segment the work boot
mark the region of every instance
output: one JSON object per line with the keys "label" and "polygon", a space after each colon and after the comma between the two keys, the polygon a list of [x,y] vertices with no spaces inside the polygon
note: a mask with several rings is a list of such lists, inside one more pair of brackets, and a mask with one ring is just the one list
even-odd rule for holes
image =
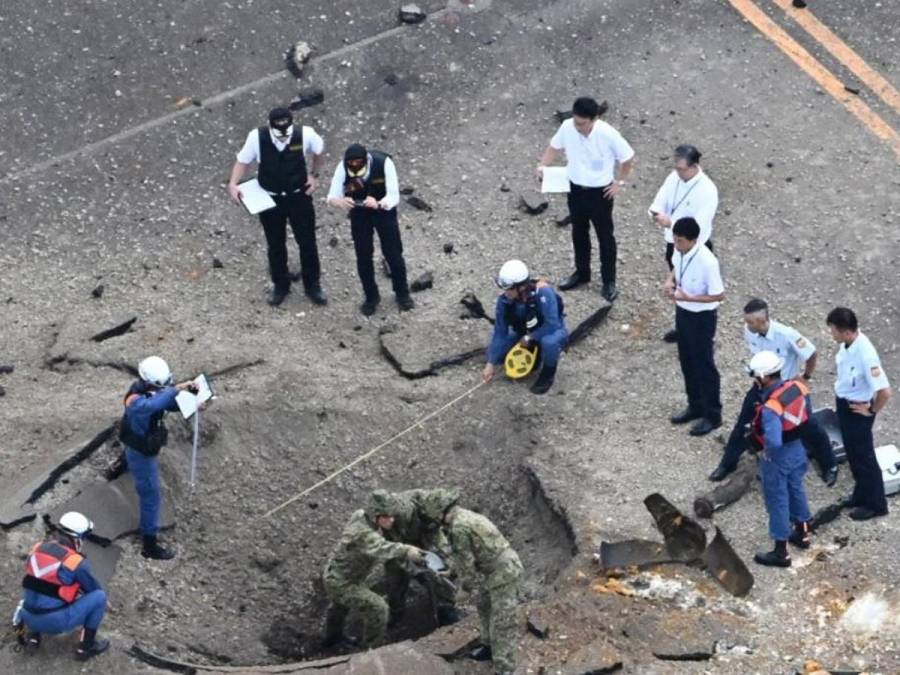
{"label": "work boot", "polygon": [[789,542],[796,547],[803,549],[808,549],[811,544],[810,531],[808,522],[798,522],[789,538]]}
{"label": "work boot", "polygon": [[541,371],[537,379],[531,387],[531,392],[538,395],[547,393],[552,386],[554,381],[557,368],[556,366],[544,366]]}
{"label": "work boot", "polygon": [[684,424],[691,421],[702,418],[702,415],[695,413],[689,406],[680,413],[671,416],[669,421],[673,424]]}
{"label": "work boot", "polygon": [[784,567],[791,567],[791,559],[787,549],[787,541],[776,541],[774,549],[770,552],[754,554],[754,562],[763,566]]}
{"label": "work boot", "polygon": [[619,294],[616,284],[612,282],[604,283],[602,286],[601,294],[604,299],[611,303],[615,301]]}
{"label": "work boot", "polygon": [[308,286],[305,290],[306,295],[314,304],[322,306],[327,305],[327,299],[324,292],[319,284],[318,284]]}
{"label": "work boot", "polygon": [[96,637],[96,630],[88,629],[84,629],[82,633],[82,638],[76,650],[75,657],[81,661],[85,661],[104,652],[109,648],[110,644],[109,640]]}
{"label": "work boot", "polygon": [[837,480],[839,472],[839,467],[835,463],[835,465],[829,468],[822,471],[821,477],[823,481],[827,487],[833,487]]}
{"label": "work boot", "polygon": [[23,638],[23,647],[26,654],[33,655],[39,648],[41,641],[41,633],[27,630]]}
{"label": "work boot", "polygon": [[380,298],[381,297],[377,296],[373,298],[366,298],[364,302],[360,306],[360,310],[363,315],[367,316],[371,316],[375,313],[376,309],[380,302]]}
{"label": "work boot", "polygon": [[271,291],[267,299],[268,304],[274,307],[281,305],[291,290],[289,287],[283,288],[274,287]]}
{"label": "work boot", "polygon": [[867,507],[861,506],[857,506],[851,510],[849,517],[853,520],[858,521],[862,521],[886,515],[888,512],[887,508],[881,511],[875,511]]}
{"label": "work boot", "polygon": [[466,657],[476,661],[485,661],[492,660],[492,650],[490,646],[482,644],[470,651]]}
{"label": "work boot", "polygon": [[678,334],[675,329],[671,329],[665,333],[663,337],[663,341],[670,344],[677,343],[678,338]]}
{"label": "work boot", "polygon": [[730,474],[735,470],[719,464],[713,472],[708,476],[708,480],[715,482],[720,482],[726,478]]}
{"label": "work boot", "polygon": [[583,275],[576,271],[559,284],[559,288],[561,291],[565,291],[573,289],[590,281],[590,275]]}
{"label": "work boot", "polygon": [[845,495],[838,500],[837,503],[841,508],[852,508],[857,506],[853,493]]}
{"label": "work boot", "polygon": [[702,436],[711,432],[720,426],[721,426],[721,422],[717,423],[706,418],[702,418],[695,424],[691,428],[689,432],[690,436]]}
{"label": "work boot", "polygon": [[169,560],[175,557],[175,552],[159,545],[156,535],[143,535],[143,545],[141,555],[146,558],[157,560]]}
{"label": "work boot", "polygon": [[398,305],[401,312],[406,311],[412,310],[414,308],[415,304],[413,300],[409,294],[403,295],[397,295],[396,298],[397,305]]}

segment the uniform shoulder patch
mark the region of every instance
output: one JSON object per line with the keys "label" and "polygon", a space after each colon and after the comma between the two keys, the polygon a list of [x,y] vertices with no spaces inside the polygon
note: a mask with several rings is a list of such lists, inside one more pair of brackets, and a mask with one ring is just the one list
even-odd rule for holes
{"label": "uniform shoulder patch", "polygon": [[802,349],[802,348],[806,347],[807,343],[807,342],[804,337],[799,337],[796,341],[796,343],[797,347]]}
{"label": "uniform shoulder patch", "polygon": [[876,365],[871,367],[870,370],[871,375],[876,378],[881,376],[882,372],[880,367]]}

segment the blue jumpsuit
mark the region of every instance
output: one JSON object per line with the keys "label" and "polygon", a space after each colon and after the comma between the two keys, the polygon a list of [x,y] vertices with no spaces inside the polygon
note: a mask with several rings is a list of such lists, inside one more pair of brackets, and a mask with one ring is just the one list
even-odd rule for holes
{"label": "blue jumpsuit", "polygon": [[[800,438],[783,443],[782,418],[774,411],[763,405],[761,417],[764,440],[764,452],[760,454],[759,468],[766,506],[769,516],[769,534],[775,541],[787,541],[791,532],[791,522],[808,522],[811,517],[804,486],[804,478],[808,464],[805,450]],[[761,391],[761,402],[766,402],[774,390],[782,385],[783,381],[778,381]],[[811,403],[807,395],[806,400],[807,410],[811,410]]]}
{"label": "blue jumpsuit", "polygon": [[[496,305],[494,333],[487,350],[486,358],[488,362],[496,365],[503,362],[508,351],[527,334],[539,345],[541,361],[544,367],[556,367],[561,353],[567,342],[568,334],[555,291],[549,287],[535,288],[529,295],[529,303],[508,299],[504,293],[499,296]],[[523,330],[527,320],[529,311],[529,304],[532,304],[538,319],[538,327],[532,331]],[[510,315],[515,319],[514,324],[509,321]]]}
{"label": "blue jumpsuit", "polygon": [[[135,488],[140,500],[140,531],[142,535],[156,535],[159,530],[159,514],[161,502],[157,457],[146,455],[135,449],[126,446],[125,451],[128,468],[133,477]],[[142,437],[149,433],[152,417],[166,411],[174,411],[178,409],[175,399],[178,392],[174,386],[170,386],[148,395],[142,395],[126,407],[125,414],[133,431]]]}
{"label": "blue jumpsuit", "polygon": [[67,633],[79,627],[96,630],[102,621],[106,612],[107,596],[101,585],[94,575],[87,559],[83,559],[73,572],[62,565],[57,572],[60,581],[67,585],[77,582],[81,587],[81,594],[71,605],[59,598],[54,598],[30,589],[24,589],[24,604],[21,617],[28,629],[36,633],[55,634]]}

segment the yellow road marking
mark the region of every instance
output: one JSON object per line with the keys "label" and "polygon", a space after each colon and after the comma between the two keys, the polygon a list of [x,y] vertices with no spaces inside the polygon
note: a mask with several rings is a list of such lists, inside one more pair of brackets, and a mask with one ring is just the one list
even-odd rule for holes
{"label": "yellow road marking", "polygon": [[846,91],[842,82],[764,13],[750,0],[729,0],[731,5],[762,33],[778,47],[805,72],[836,100],[842,104],[868,128],[874,135],[888,143],[900,160],[900,135],[876,113],[857,97]]}
{"label": "yellow road marking", "polygon": [[799,25],[818,41],[836,58],[840,61],[861,81],[900,115],[900,93],[891,83],[872,68],[852,49],[811,13],[809,9],[798,9],[791,6],[790,0],[772,0],[780,7]]}

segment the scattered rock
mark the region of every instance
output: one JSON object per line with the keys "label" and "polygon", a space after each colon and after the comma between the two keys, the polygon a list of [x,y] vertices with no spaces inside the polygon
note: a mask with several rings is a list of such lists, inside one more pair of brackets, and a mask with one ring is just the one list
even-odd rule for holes
{"label": "scattered rock", "polygon": [[420,292],[433,287],[433,273],[429,271],[422,274],[412,282],[409,289],[413,292]]}
{"label": "scattered rock", "polygon": [[320,104],[324,101],[324,92],[319,88],[311,87],[300,90],[295,98],[290,102],[288,107],[294,111]]}
{"label": "scattered rock", "polygon": [[89,340],[96,342],[101,342],[124,334],[130,331],[133,325],[137,320],[136,316],[125,321],[110,328],[93,335]]}
{"label": "scattered rock", "polygon": [[306,41],[301,41],[292,46],[285,54],[285,67],[298,79],[302,77],[304,64],[308,61],[312,53],[310,45]]}
{"label": "scattered rock", "polygon": [[526,625],[529,632],[536,637],[543,640],[549,638],[549,628],[546,624],[535,618],[528,618]]}
{"label": "scattered rock", "polygon": [[13,373],[15,368],[14,365],[0,365],[0,374],[9,374]]}
{"label": "scattered rock", "polygon": [[214,256],[212,260],[212,267],[215,269],[222,269],[224,268],[224,264],[219,258]]}
{"label": "scattered rock", "polygon": [[105,290],[105,286],[102,284],[97,285],[91,292],[91,296],[96,299],[101,299]]}
{"label": "scattered rock", "polygon": [[409,3],[400,7],[398,15],[401,22],[408,24],[417,24],[422,22],[426,19],[427,15],[416,3]]}
{"label": "scattered rock", "polygon": [[281,564],[282,560],[278,555],[270,551],[258,551],[252,555],[251,560],[252,564],[262,572],[267,574],[272,572]]}
{"label": "scattered rock", "polygon": [[564,121],[572,117],[572,110],[557,110],[554,115],[558,122],[562,123]]}
{"label": "scattered rock", "polygon": [[396,86],[400,80],[395,72],[390,72],[384,76],[384,82],[390,86]]}
{"label": "scattered rock", "polygon": [[381,262],[381,266],[383,274],[388,278],[391,278],[391,271],[386,259],[382,257]]}
{"label": "scattered rock", "polygon": [[410,186],[405,186],[400,188],[400,194],[404,196],[412,195],[415,191],[415,188],[414,188]]}
{"label": "scattered rock", "polygon": [[1,397],[5,396],[6,392],[4,387],[1,384],[0,387],[0,397]]}
{"label": "scattered rock", "polygon": [[544,195],[535,191],[530,191],[520,195],[520,210],[531,215],[537,215],[548,209],[549,202]]}
{"label": "scattered rock", "polygon": [[447,242],[443,244],[443,252],[448,255],[454,252],[454,244],[451,242]]}
{"label": "scattered rock", "polygon": [[431,206],[421,198],[416,196],[407,196],[406,202],[418,210],[428,212],[432,212],[433,210]]}
{"label": "scattered rock", "polygon": [[329,246],[333,248],[338,246],[339,244],[339,238],[336,236],[332,236],[329,241]]}

